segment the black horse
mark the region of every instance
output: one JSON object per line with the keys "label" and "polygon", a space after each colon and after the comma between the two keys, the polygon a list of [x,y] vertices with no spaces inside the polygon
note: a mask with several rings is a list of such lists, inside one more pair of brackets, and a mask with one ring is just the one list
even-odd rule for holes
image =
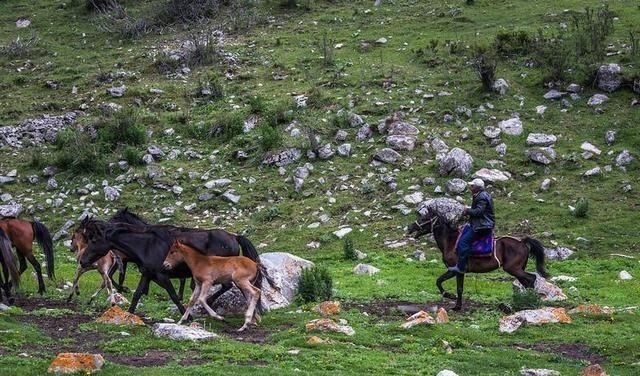
{"label": "black horse", "polygon": [[0,229],[0,262],[2,275],[0,275],[0,301],[3,301],[2,290],[6,296],[6,300],[10,305],[15,301],[11,293],[12,291],[12,287],[17,290],[19,288],[20,274],[16,264],[16,259],[11,249],[12,245],[10,240],[2,229]]}
{"label": "black horse", "polygon": [[[470,255],[467,272],[476,273],[486,273],[502,267],[503,270],[518,279],[521,284],[527,288],[534,287],[536,275],[525,271],[529,257],[535,257],[537,271],[543,277],[548,277],[545,267],[544,246],[537,240],[529,237],[525,237],[521,239],[509,236],[503,236],[495,239],[494,252],[491,257],[475,257]],[[408,227],[408,233],[416,238],[431,233],[442,255],[442,259],[446,266],[454,266],[458,260],[455,246],[460,230],[444,216],[436,213],[427,212],[426,216],[422,216]],[[465,275],[451,271],[447,271],[437,279],[436,284],[439,291],[444,297],[456,299],[454,310],[461,310]],[[444,291],[442,283],[456,276],[457,288],[457,296]]]}
{"label": "black horse", "polygon": [[[82,267],[87,267],[104,255],[111,249],[115,249],[124,255],[129,261],[137,264],[141,272],[141,279],[134,293],[129,311],[133,313],[142,294],[148,293],[148,288],[151,281],[155,282],[166,290],[175,304],[183,314],[184,309],[171,283],[169,278],[191,278],[191,273],[186,264],[179,265],[170,271],[164,270],[163,263],[172,243],[177,240],[186,244],[205,254],[224,256],[232,256],[243,255],[259,263],[259,257],[256,250],[248,239],[241,235],[235,235],[222,230],[204,230],[184,228],[166,225],[154,225],[138,226],[122,223],[111,223],[95,220],[85,219],[76,231],[81,231],[89,243],[80,261]],[[208,300],[213,301],[221,293],[217,293]]]}

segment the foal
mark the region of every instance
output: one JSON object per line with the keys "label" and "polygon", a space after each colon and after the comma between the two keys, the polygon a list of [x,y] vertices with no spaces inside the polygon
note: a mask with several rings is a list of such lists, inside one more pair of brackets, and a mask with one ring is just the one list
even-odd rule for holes
{"label": "foal", "polygon": [[67,301],[71,301],[74,294],[79,295],[79,280],[82,274],[88,271],[96,269],[100,273],[103,280],[100,288],[90,297],[89,305],[97,295],[106,287],[111,305],[117,304],[116,296],[111,278],[111,272],[116,266],[120,269],[122,274],[122,263],[116,255],[111,251],[88,267],[83,269],[79,261],[83,254],[87,246],[87,241],[80,233],[76,232],[72,237],[71,250],[75,252],[78,263],[76,270],[72,288]]}
{"label": "foal", "polygon": [[259,318],[258,314],[254,316],[256,308],[260,301],[261,290],[258,286],[263,274],[273,287],[274,281],[268,276],[264,267],[248,258],[243,256],[232,256],[226,257],[205,255],[185,244],[177,241],[172,244],[163,264],[167,270],[184,261],[190,268],[196,285],[190,298],[185,312],[178,323],[182,323],[190,314],[196,301],[200,302],[207,312],[216,319],[225,320],[207,304],[207,294],[213,285],[218,284],[229,286],[233,283],[238,287],[247,300],[248,304],[244,325],[238,331],[244,331],[250,323],[254,325]]}

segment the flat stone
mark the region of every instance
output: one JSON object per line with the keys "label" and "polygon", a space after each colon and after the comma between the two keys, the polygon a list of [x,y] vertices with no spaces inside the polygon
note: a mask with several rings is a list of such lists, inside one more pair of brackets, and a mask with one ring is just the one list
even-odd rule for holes
{"label": "flat stone", "polygon": [[518,118],[511,118],[498,123],[498,127],[506,134],[515,136],[520,135],[523,131],[523,126],[522,121]]}
{"label": "flat stone", "polygon": [[355,274],[362,275],[364,274],[371,275],[378,273],[381,270],[377,268],[367,264],[358,264],[353,270]]}
{"label": "flat stone", "polygon": [[344,238],[343,237],[351,232],[352,232],[352,228],[348,227],[344,227],[346,228],[343,228],[333,232],[334,235],[340,239]]}
{"label": "flat stone", "polygon": [[207,331],[200,327],[198,324],[189,326],[175,324],[173,323],[156,323],[152,328],[153,334],[157,337],[167,337],[176,340],[193,340],[191,341],[211,339],[219,336],[217,334]]}
{"label": "flat stone", "polygon": [[530,133],[527,137],[526,144],[530,146],[553,146],[556,142],[558,138],[554,135],[550,134],[536,133]]}

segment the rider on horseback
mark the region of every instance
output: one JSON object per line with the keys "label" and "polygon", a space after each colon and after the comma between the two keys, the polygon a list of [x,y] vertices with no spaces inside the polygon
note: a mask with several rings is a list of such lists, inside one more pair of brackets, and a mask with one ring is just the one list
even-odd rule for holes
{"label": "rider on horseback", "polygon": [[463,210],[463,215],[469,215],[469,224],[460,236],[458,240],[456,249],[458,257],[457,265],[447,269],[450,271],[460,273],[465,273],[467,260],[471,247],[472,241],[477,238],[490,235],[493,230],[495,222],[494,215],[494,207],[491,195],[485,190],[483,179],[476,178],[469,182],[470,189],[473,196],[472,206]]}

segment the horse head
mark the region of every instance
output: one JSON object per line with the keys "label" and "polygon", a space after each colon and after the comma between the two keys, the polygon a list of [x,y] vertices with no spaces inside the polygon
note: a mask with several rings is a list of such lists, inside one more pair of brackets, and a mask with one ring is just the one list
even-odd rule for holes
{"label": "horse head", "polygon": [[433,232],[433,226],[436,220],[437,220],[437,216],[433,214],[429,210],[424,214],[419,214],[418,219],[408,226],[407,235],[413,235],[416,239],[422,236]]}
{"label": "horse head", "polygon": [[76,231],[79,231],[84,236],[86,243],[86,247],[79,261],[81,266],[85,268],[90,266],[100,258],[106,255],[112,247],[110,242],[105,238],[105,231],[106,223],[98,220],[89,220],[81,225]]}
{"label": "horse head", "polygon": [[119,210],[113,215],[109,221],[111,223],[116,223],[120,222],[125,223],[136,225],[148,225],[149,223],[147,222],[138,215],[128,210],[128,206],[124,208]]}

